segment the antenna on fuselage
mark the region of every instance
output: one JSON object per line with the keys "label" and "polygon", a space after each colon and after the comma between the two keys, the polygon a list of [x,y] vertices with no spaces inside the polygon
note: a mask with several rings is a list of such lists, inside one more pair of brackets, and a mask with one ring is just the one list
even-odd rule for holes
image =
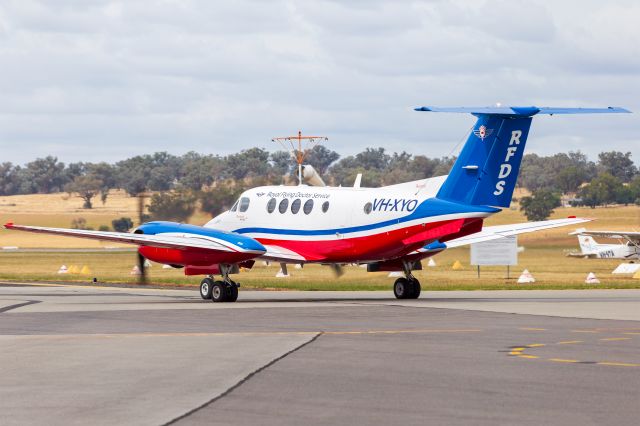
{"label": "antenna on fuselage", "polygon": [[[303,136],[300,130],[296,136],[280,137],[272,138],[272,141],[280,143],[284,149],[288,150],[296,161],[298,169],[299,186],[303,184],[302,165],[308,151],[321,141],[328,141],[328,138],[323,136]],[[305,145],[303,150],[303,140]]]}

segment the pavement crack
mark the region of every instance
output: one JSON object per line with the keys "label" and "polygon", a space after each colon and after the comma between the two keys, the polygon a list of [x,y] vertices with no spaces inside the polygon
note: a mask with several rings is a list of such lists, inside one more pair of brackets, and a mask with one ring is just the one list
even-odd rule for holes
{"label": "pavement crack", "polygon": [[7,306],[2,308],[0,308],[0,313],[2,313],[25,306],[33,304],[41,303],[43,301],[35,300],[32,300],[25,302]]}
{"label": "pavement crack", "polygon": [[275,364],[281,360],[294,353],[317,340],[325,332],[318,332],[309,340],[303,343],[269,362],[250,373],[238,382],[230,387],[226,390],[203,404],[165,423],[164,426],[172,425],[188,417],[202,409],[212,404],[228,395],[248,381],[256,375]]}

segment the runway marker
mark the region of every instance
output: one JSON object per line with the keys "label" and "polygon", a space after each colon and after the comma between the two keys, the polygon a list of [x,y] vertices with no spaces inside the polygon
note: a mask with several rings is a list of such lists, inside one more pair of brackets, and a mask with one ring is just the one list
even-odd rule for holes
{"label": "runway marker", "polygon": [[[549,358],[544,360],[559,363],[570,363],[593,364],[607,366],[636,367],[640,367],[640,364],[623,362],[607,361],[582,361],[573,359],[555,358]],[[548,345],[546,344],[536,343],[518,347],[512,347],[509,353],[509,355],[527,359],[538,359],[541,357],[524,353],[523,353],[525,349],[530,348],[543,347]],[[631,337],[620,337],[618,338],[602,338],[597,340],[604,341],[608,341],[631,340]],[[570,344],[585,343],[581,340],[574,340],[572,341],[563,341],[555,343],[555,345]]]}
{"label": "runway marker", "polygon": [[598,340],[603,341],[618,341],[627,340],[631,340],[631,338],[629,337],[619,337],[617,338],[602,338]]}
{"label": "runway marker", "polygon": [[518,329],[521,329],[519,330],[536,331],[545,331],[548,329],[542,328],[524,327]]}
{"label": "runway marker", "polygon": [[632,367],[640,367],[640,364],[628,363],[614,362],[610,362],[604,361],[602,362],[598,362],[595,364],[602,365],[613,366]]}
{"label": "runway marker", "polygon": [[572,332],[579,333],[599,333],[599,331],[595,330],[571,330]]}

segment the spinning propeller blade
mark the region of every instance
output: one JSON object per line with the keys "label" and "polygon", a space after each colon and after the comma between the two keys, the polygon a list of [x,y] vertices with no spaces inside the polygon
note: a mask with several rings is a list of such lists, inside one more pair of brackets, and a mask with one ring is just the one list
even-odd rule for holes
{"label": "spinning propeller blade", "polygon": [[145,257],[138,252],[137,254],[138,266],[140,273],[138,282],[141,284],[146,284],[147,280],[146,279]]}
{"label": "spinning propeller blade", "polygon": [[335,277],[337,278],[341,277],[344,273],[344,269],[343,269],[342,265],[338,264],[329,264],[330,267],[334,273]]}

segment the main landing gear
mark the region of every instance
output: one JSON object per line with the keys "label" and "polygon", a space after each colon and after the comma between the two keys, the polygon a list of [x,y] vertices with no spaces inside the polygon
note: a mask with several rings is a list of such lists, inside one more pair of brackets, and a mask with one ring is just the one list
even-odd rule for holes
{"label": "main landing gear", "polygon": [[406,277],[399,278],[395,281],[394,286],[394,294],[397,299],[417,299],[420,295],[421,291],[421,287],[420,283],[411,273],[411,269],[409,263],[405,262],[403,264],[404,270]]}
{"label": "main landing gear", "polygon": [[213,276],[210,276],[203,279],[200,284],[200,294],[202,298],[206,300],[209,299],[216,303],[225,302],[235,302],[238,297],[238,289],[239,285],[229,278],[229,268],[220,266],[223,277],[223,281],[214,281]]}

